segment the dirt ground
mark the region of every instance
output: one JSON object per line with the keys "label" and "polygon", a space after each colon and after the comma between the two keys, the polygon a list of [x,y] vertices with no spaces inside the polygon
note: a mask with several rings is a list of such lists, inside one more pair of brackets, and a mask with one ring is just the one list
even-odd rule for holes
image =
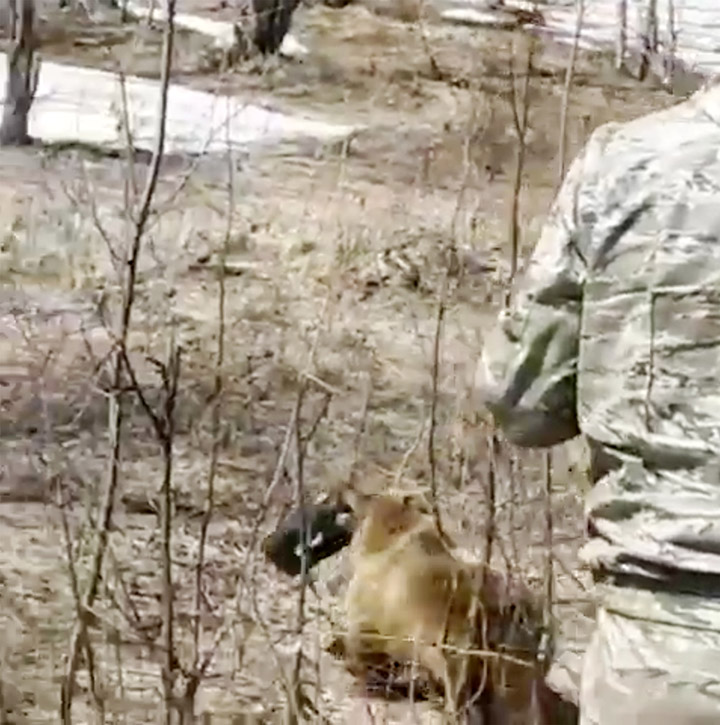
{"label": "dirt ground", "polygon": [[[276,107],[366,125],[346,146],[305,142],[227,159],[170,159],[162,170],[158,195],[141,259],[129,353],[150,406],[161,406],[163,393],[152,357],[164,360],[172,337],[183,348],[176,409],[173,548],[177,657],[186,671],[192,666],[196,564],[211,461],[213,392],[220,322],[218,269],[224,269],[225,308],[219,448],[200,599],[200,654],[214,653],[197,694],[195,713],[206,723],[278,722],[295,653],[302,646],[307,693],[327,723],[362,722],[367,715],[352,680],[323,648],[341,623],[342,555],[319,567],[317,593],[309,592],[302,641],[296,633],[298,585],[263,562],[253,530],[270,531],[292,498],[297,472],[290,454],[263,516],[263,500],[275,473],[301,380],[309,380],[299,421],[306,440],[303,479],[310,495],[345,485],[351,476],[366,487],[381,487],[401,477],[406,485],[429,485],[428,438],[436,316],[450,241],[454,244],[441,345],[435,442],[441,507],[446,524],[462,545],[482,553],[485,535],[489,427],[473,403],[472,383],[483,334],[499,309],[509,271],[508,229],[516,147],[511,105],[511,58],[519,75],[530,40],[523,34],[417,22],[417,8],[403,0],[385,6],[376,0],[336,10],[318,5],[298,10],[293,28],[311,52],[303,61],[251,62],[227,72],[207,71],[207,41],[183,32],[178,37],[176,81],[269,101]],[[0,282],[0,538],[0,701],[8,723],[57,723],[60,687],[75,610],[68,560],[86,586],[109,455],[107,356],[118,311],[118,256],[128,241],[128,163],[83,150],[37,149],[0,151]],[[160,577],[161,543],[157,514],[164,459],[147,416],[135,397],[128,394],[119,488],[106,565],[92,616],[95,692],[83,663],[73,708],[74,723],[155,723],[161,703]],[[536,240],[557,184],[558,133],[567,49],[538,42],[530,84],[529,135],[521,202],[522,257]],[[542,456],[502,446],[497,454],[499,562],[540,587],[544,556]],[[45,58],[157,76],[159,30],[88,21],[47,7],[42,27]],[[569,157],[598,123],[632,117],[677,101],[659,88],[617,75],[603,55],[580,54],[569,110]],[[586,579],[576,562],[586,481],[582,448],[574,443],[553,453],[557,621],[561,630],[589,601]],[[375,703],[375,722],[434,721],[431,706]],[[187,2],[178,9],[220,17],[232,11]],[[140,189],[147,164],[139,158],[134,167]]]}

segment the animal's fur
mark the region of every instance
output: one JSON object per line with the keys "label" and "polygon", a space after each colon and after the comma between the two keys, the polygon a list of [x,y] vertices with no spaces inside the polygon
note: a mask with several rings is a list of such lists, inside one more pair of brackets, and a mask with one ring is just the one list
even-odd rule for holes
{"label": "animal's fur", "polygon": [[[509,723],[510,711],[530,712],[533,693],[540,694],[540,706],[553,706],[553,699],[535,665],[538,642],[540,613],[529,590],[518,584],[510,585],[504,575],[464,561],[453,554],[453,542],[439,534],[428,503],[421,496],[396,494],[373,497],[354,505],[359,522],[351,543],[352,576],[345,599],[348,633],[335,650],[343,655],[351,673],[366,678],[383,665],[417,663],[417,671],[444,695],[449,716],[454,717],[464,705],[474,700],[475,723]],[[499,653],[502,648],[526,665],[472,655],[469,650]],[[545,719],[545,723],[558,723],[557,719]]]}

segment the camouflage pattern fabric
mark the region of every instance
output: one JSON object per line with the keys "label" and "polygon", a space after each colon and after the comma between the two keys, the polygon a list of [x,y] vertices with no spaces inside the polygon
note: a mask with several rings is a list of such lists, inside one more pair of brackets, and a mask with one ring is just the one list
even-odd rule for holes
{"label": "camouflage pattern fabric", "polygon": [[715,86],[677,106],[625,124],[608,124],[597,129],[569,172],[516,293],[514,303],[483,347],[486,401],[509,440],[523,446],[553,445],[582,432],[605,462],[588,502],[588,512],[598,540],[591,551],[594,563],[617,571],[637,572],[652,564],[696,571],[720,573],[720,155],[720,86]]}
{"label": "camouflage pattern fabric", "polygon": [[[636,685],[656,683],[655,694],[675,683],[683,699],[689,689],[703,699],[710,698],[701,682],[709,670],[720,674],[720,608],[720,412],[720,85],[712,83],[683,103],[625,124],[613,123],[599,127],[571,166],[522,278],[516,283],[512,303],[484,344],[478,383],[485,402],[509,440],[520,446],[551,446],[583,433],[591,449],[594,486],[585,503],[590,537],[582,556],[593,571],[639,578],[652,584],[642,595],[631,585],[617,588],[634,606],[613,609],[601,595],[598,628],[586,660],[583,689],[590,702],[583,704],[585,724],[621,722],[601,711],[607,697],[621,708],[637,701]],[[705,595],[671,606],[675,622],[668,626],[658,601],[672,601],[688,589]],[[631,640],[646,654],[632,655]],[[697,631],[695,618],[701,618],[704,629]]]}
{"label": "camouflage pattern fabric", "polygon": [[720,601],[693,596],[604,587],[596,629],[585,657],[580,694],[581,713],[580,725],[643,725],[715,725],[720,722]]}

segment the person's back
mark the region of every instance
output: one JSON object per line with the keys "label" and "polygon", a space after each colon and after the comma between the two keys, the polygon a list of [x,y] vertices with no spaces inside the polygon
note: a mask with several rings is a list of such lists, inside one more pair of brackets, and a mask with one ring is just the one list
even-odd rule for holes
{"label": "person's back", "polygon": [[[693,692],[703,691],[720,723],[720,656],[691,652],[701,642],[703,652],[720,649],[720,87],[716,86],[682,104],[626,124],[609,124],[597,130],[571,169],[519,287],[513,307],[484,347],[487,404],[510,440],[525,446],[549,446],[583,432],[592,450],[594,487],[587,500],[589,541],[584,554],[604,592],[597,635],[586,661],[582,698],[583,723],[608,723],[633,706],[628,694],[648,686],[648,668],[656,658],[655,695],[690,685]],[[685,628],[696,627],[692,646]],[[652,624],[627,625],[645,619]]]}
{"label": "person's back", "polygon": [[714,89],[701,105],[697,99],[615,129],[581,189],[578,210],[582,227],[579,249],[585,261],[577,377],[577,414],[579,427],[604,460],[596,476],[616,466],[595,488],[588,502],[592,525],[612,546],[604,551],[610,569],[666,577],[674,569],[720,573],[720,89]]}

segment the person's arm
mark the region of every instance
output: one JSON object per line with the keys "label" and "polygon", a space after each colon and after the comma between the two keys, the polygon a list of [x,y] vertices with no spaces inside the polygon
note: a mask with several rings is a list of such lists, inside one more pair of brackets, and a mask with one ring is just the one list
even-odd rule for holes
{"label": "person's arm", "polygon": [[502,313],[496,327],[484,341],[479,382],[482,399],[508,440],[519,446],[542,447],[554,445],[579,434],[576,412],[576,370],[578,357],[583,288],[586,266],[583,250],[587,250],[588,232],[593,223],[593,205],[584,203],[585,184],[608,137],[616,126],[608,124],[596,130],[585,148],[573,163],[555,200],[524,274],[515,287],[515,295],[509,310]]}

